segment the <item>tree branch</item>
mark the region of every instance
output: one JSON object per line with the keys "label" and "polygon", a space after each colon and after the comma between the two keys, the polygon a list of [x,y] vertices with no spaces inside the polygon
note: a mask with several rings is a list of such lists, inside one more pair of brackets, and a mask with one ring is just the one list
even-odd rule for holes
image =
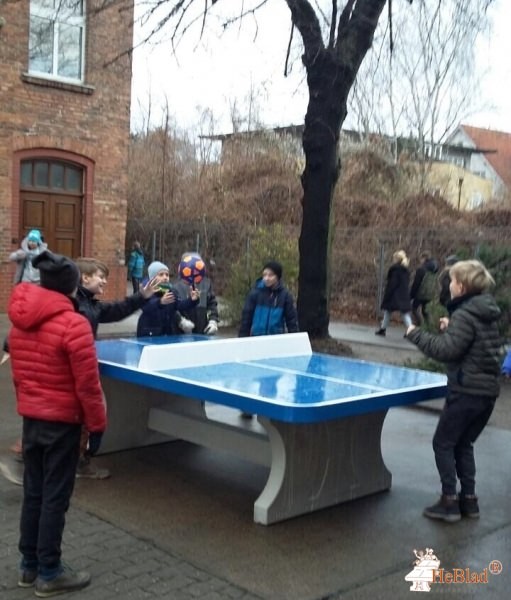
{"label": "tree branch", "polygon": [[286,0],[291,12],[293,22],[295,26],[299,31],[301,35],[306,56],[312,57],[316,55],[324,49],[324,45],[321,33],[321,28],[316,14],[309,2],[306,0]]}

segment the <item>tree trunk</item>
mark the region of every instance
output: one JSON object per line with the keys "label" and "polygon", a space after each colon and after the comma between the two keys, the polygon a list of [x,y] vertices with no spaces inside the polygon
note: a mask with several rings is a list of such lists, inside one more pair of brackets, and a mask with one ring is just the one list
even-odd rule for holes
{"label": "tree trunk", "polygon": [[292,13],[293,22],[302,35],[305,51],[302,59],[307,72],[309,95],[303,138],[305,168],[302,176],[303,198],[302,203],[303,213],[302,226],[299,243],[298,315],[300,330],[308,332],[311,338],[328,338],[330,281],[330,251],[333,232],[331,225],[333,193],[341,170],[339,151],[339,139],[341,127],[347,115],[347,99],[362,61],[371,45],[378,20],[387,0],[351,0],[346,3],[337,25],[337,39],[334,44],[334,32],[332,28],[328,48],[322,44],[319,26],[308,0],[287,0]]}
{"label": "tree trunk", "polygon": [[328,336],[329,314],[331,223],[333,193],[340,173],[340,160],[338,150],[340,129],[346,115],[346,92],[342,94],[342,85],[332,83],[340,79],[339,67],[331,51],[325,50],[322,57],[317,57],[314,66],[308,73],[310,98],[305,120],[303,143],[305,158],[305,169],[302,175],[303,197],[303,218],[299,244],[300,265],[299,276],[298,312],[300,328],[314,338]]}

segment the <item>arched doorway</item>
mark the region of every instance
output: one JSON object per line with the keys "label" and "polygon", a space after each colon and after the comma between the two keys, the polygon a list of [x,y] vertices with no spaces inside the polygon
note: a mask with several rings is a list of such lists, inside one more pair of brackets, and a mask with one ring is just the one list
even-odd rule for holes
{"label": "arched doorway", "polygon": [[82,166],[67,161],[41,157],[23,159],[20,163],[20,214],[19,231],[20,239],[24,237],[30,229],[37,228],[41,231],[48,246],[52,251],[72,257],[78,257],[82,252],[82,216],[84,192],[84,170]]}

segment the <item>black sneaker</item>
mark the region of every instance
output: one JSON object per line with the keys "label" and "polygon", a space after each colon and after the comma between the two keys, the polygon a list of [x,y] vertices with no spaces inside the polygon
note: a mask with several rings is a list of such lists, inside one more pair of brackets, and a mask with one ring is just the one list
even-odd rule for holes
{"label": "black sneaker", "polygon": [[89,573],[84,571],[79,571],[75,572],[66,568],[63,572],[53,579],[49,580],[44,580],[38,577],[35,582],[35,594],[37,597],[44,598],[68,592],[79,590],[89,585],[91,580],[91,577]]}
{"label": "black sneaker", "polygon": [[477,496],[466,496],[460,495],[460,502],[459,500],[460,507],[460,511],[462,516],[470,518],[479,518],[480,514],[479,511],[478,500]]}
{"label": "black sneaker", "polygon": [[433,505],[424,509],[423,515],[429,518],[441,520],[451,523],[459,521],[461,519],[460,504],[457,497],[452,498],[448,496],[442,495],[439,501]]}
{"label": "black sneaker", "polygon": [[29,569],[25,569],[21,568],[19,572],[18,577],[18,587],[24,588],[28,588],[33,586],[37,577],[39,571],[35,570]]}
{"label": "black sneaker", "polygon": [[384,337],[386,336],[386,329],[382,328],[380,328],[375,332],[375,336],[376,335]]}

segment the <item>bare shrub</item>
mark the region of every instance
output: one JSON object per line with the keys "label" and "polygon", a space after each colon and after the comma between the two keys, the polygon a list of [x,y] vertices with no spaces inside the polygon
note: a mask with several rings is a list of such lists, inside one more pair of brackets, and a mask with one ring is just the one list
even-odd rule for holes
{"label": "bare shrub", "polygon": [[[225,143],[221,162],[200,163],[191,144],[168,130],[166,142],[161,130],[133,138],[130,153],[129,217],[127,247],[136,239],[140,240],[149,256],[175,266],[184,251],[199,250],[207,262],[217,294],[239,299],[233,309],[233,315],[239,312],[241,302],[253,283],[264,261],[270,256],[285,262],[286,282],[292,286],[298,263],[296,247],[300,231],[302,193],[299,176],[304,161],[295,142],[275,136],[254,136],[249,140],[235,136],[232,142]],[[334,196],[329,308],[332,318],[366,322],[374,321],[378,314],[378,294],[392,251],[403,247],[410,256],[412,272],[418,266],[420,252],[429,249],[441,264],[446,255],[457,253],[465,257],[477,255],[482,244],[497,248],[508,243],[511,211],[503,201],[487,209],[470,212],[458,211],[439,195],[420,194],[419,176],[415,164],[402,160],[395,165],[383,150],[353,151],[344,154],[342,178]]]}

